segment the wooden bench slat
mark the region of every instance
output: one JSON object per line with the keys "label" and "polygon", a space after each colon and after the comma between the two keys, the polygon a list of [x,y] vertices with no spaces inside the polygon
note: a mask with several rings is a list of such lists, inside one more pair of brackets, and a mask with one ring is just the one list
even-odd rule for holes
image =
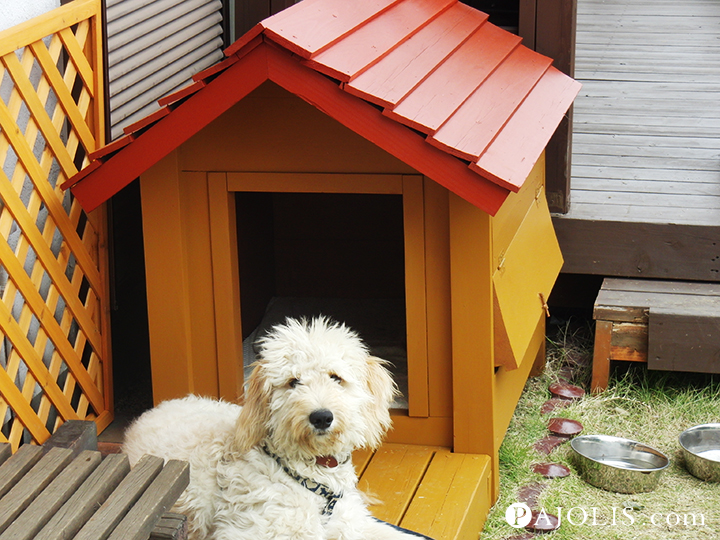
{"label": "wooden bench slat", "polygon": [[681,282],[675,281],[660,281],[629,279],[614,279],[605,279],[602,286],[602,290],[634,292],[644,291],[650,293],[680,294],[685,295],[716,296],[720,296],[720,284],[716,283]]}
{"label": "wooden bench slat", "polygon": [[38,446],[28,445],[22,445],[13,456],[5,461],[0,468],[0,497],[2,497],[13,488],[18,481],[33,467],[43,454],[42,448]]}
{"label": "wooden bench slat", "polygon": [[489,480],[490,468],[490,457],[482,455],[438,453],[434,457],[400,525],[407,529],[420,532],[433,538],[441,538],[447,540],[476,540],[485,520],[485,511],[492,503]]}
{"label": "wooden bench slat", "polygon": [[35,535],[51,517],[71,496],[97,466],[101,461],[100,452],[85,450],[79,454],[74,460],[55,477],[52,481],[14,521],[0,536],[0,540],[31,540]]}
{"label": "wooden bench slat", "polygon": [[166,512],[160,519],[150,535],[150,540],[183,540],[187,539],[188,528],[187,525],[187,516],[180,514],[170,512]]}
{"label": "wooden bench slat", "polygon": [[73,451],[75,457],[85,450],[97,450],[97,426],[94,421],[78,420],[68,420],[61,425],[42,446],[46,451],[53,447],[67,448]]}
{"label": "wooden bench slat", "polygon": [[123,454],[114,454],[106,457],[85,481],[75,493],[55,514],[38,534],[34,540],[64,540],[73,537],[77,532],[104,502],[130,470],[129,462],[127,456]]}
{"label": "wooden bench slat", "polygon": [[0,466],[12,456],[12,448],[10,443],[0,443]]}
{"label": "wooden bench slat", "polygon": [[159,474],[163,467],[163,459],[158,457],[146,455],[140,460],[130,472],[120,483],[113,493],[80,530],[74,540],[105,540],[121,521],[135,502],[140,498],[143,492]]}
{"label": "wooden bench slat", "polygon": [[360,489],[373,496],[380,496],[381,504],[372,505],[370,509],[373,515],[379,519],[395,525],[399,524],[429,464],[436,452],[448,452],[448,450],[434,447],[394,444],[387,443],[377,450],[362,476],[359,485]]}
{"label": "wooden bench slat", "polygon": [[674,292],[645,290],[641,289],[633,291],[621,291],[602,289],[599,293],[594,308],[594,318],[605,320],[646,323],[648,319],[648,311],[652,308],[658,308],[671,309],[679,313],[693,314],[698,313],[720,313],[720,296],[697,294],[702,289],[696,286],[691,294],[685,294]]}
{"label": "wooden bench slat", "polygon": [[146,540],[158,519],[172,506],[188,485],[190,468],[187,462],[176,460],[169,460],[163,469],[133,507],[123,519],[111,535],[109,540]]}
{"label": "wooden bench slat", "polygon": [[72,450],[60,448],[52,448],[32,467],[0,501],[0,532],[5,531],[8,527],[31,503],[36,497],[59,473],[72,458]]}

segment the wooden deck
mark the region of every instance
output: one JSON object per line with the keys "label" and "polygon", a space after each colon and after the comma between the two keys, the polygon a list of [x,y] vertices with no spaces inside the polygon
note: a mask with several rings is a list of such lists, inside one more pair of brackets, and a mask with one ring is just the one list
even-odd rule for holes
{"label": "wooden deck", "polygon": [[720,278],[720,11],[720,2],[713,0],[578,0],[576,66],[575,77],[584,84],[574,106],[571,206],[568,214],[554,218],[566,262],[563,272],[716,281]]}

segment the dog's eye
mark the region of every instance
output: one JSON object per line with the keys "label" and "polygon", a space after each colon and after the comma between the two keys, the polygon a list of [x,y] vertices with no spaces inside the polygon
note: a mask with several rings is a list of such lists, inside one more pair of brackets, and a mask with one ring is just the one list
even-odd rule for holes
{"label": "dog's eye", "polygon": [[330,378],[339,383],[343,383],[344,382],[342,378],[336,374],[332,373],[330,374]]}
{"label": "dog's eye", "polygon": [[293,378],[288,381],[288,385],[290,388],[294,388],[298,385],[300,384],[300,380],[297,378]]}

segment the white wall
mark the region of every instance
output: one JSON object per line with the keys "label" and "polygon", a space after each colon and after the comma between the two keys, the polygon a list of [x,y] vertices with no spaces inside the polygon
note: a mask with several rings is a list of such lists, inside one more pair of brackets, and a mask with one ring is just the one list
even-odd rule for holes
{"label": "white wall", "polygon": [[0,31],[4,30],[60,6],[60,0],[0,0]]}

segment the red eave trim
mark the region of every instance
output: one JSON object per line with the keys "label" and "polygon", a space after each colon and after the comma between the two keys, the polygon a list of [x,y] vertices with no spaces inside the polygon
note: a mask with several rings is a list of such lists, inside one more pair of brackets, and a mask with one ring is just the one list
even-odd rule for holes
{"label": "red eave trim", "polygon": [[[72,192],[86,212],[92,211],[140,175],[255,89],[267,79],[266,47],[258,47],[221,73],[199,92],[192,95],[172,112],[150,127],[130,144],[120,150],[103,163],[101,167],[91,172],[80,182],[71,187]],[[226,88],[233,88],[230,93]]]}

